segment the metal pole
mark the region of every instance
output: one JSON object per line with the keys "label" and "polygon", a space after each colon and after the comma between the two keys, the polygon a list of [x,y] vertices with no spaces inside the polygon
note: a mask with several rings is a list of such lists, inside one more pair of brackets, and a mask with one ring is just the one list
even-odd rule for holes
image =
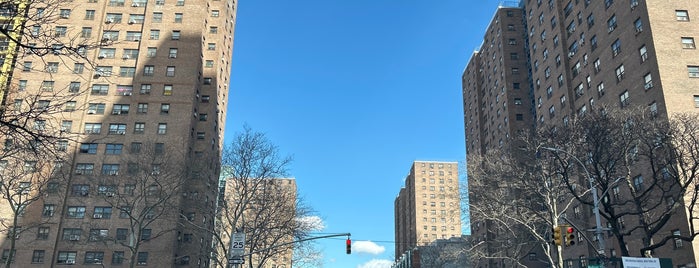
{"label": "metal pole", "polygon": [[[590,185],[592,197],[593,197],[593,211],[595,218],[595,235],[598,240],[598,246],[597,253],[601,258],[605,258],[605,245],[604,240],[603,229],[601,225],[601,219],[599,209],[599,198],[597,194],[597,189],[594,183],[594,180],[583,162],[578,158],[574,155],[564,150],[556,148],[546,147],[540,147],[544,149],[551,151],[561,152],[571,157],[578,162],[585,172]],[[604,262],[600,262],[600,267],[605,267]]]}

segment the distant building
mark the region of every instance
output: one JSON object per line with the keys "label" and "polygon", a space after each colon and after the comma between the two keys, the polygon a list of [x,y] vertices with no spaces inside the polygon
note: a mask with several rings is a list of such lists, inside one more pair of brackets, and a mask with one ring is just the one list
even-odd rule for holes
{"label": "distant building", "polygon": [[400,191],[394,203],[395,223],[395,255],[397,259],[404,253],[418,246],[425,246],[439,239],[448,239],[454,237],[461,237],[462,233],[461,226],[461,220],[458,163],[452,162],[414,161],[408,175],[405,180],[405,185]]}
{"label": "distant building", "polygon": [[447,239],[439,239],[426,246],[418,246],[403,253],[395,262],[391,267],[394,268],[461,268],[470,267],[468,249],[469,247],[467,238],[464,236],[462,237],[454,237]]}

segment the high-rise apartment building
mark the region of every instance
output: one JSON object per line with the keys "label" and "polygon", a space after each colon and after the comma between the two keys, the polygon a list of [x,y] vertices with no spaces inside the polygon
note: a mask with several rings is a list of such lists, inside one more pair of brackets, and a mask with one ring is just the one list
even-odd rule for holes
{"label": "high-rise apartment building", "polygon": [[[510,7],[500,7],[488,28],[483,45],[469,62],[463,76],[464,107],[468,154],[479,154],[502,145],[499,138],[504,136],[505,145],[517,131],[534,129],[538,126],[567,124],[573,118],[602,107],[645,107],[649,113],[660,118],[668,118],[678,112],[695,112],[699,104],[699,93],[696,89],[699,82],[699,55],[696,49],[695,39],[699,32],[691,15],[699,11],[699,4],[692,1],[655,1],[523,0]],[[680,267],[694,267],[699,260],[697,243],[679,243],[670,243],[653,251],[655,256],[672,258],[674,264]],[[686,233],[688,220],[682,210],[666,224],[663,234]],[[596,256],[594,249],[586,247],[586,242],[564,250],[564,257],[570,259]],[[526,67],[506,59],[513,59],[503,50],[491,52],[493,47],[512,47],[525,50],[520,57]],[[472,222],[474,240],[488,239],[486,222]],[[605,255],[610,257],[618,256],[619,245],[607,238]],[[638,252],[642,244],[642,237],[628,240],[629,252]],[[515,28],[514,38],[503,36],[511,26]],[[529,107],[532,112],[523,111],[523,121],[512,116]],[[522,73],[521,80],[515,81],[509,79],[516,73]],[[506,119],[496,117],[506,110]],[[521,91],[524,97],[510,95]],[[493,110],[497,111],[496,116],[488,116]],[[499,83],[499,87],[492,87],[489,83]],[[595,226],[592,220],[584,226]]]}
{"label": "high-rise apartment building", "polygon": [[458,168],[458,163],[451,162],[415,161],[412,166],[405,180],[405,185],[400,191],[394,202],[395,224],[395,255],[397,259],[404,253],[418,246],[425,246],[439,239],[448,239],[454,237],[462,237]]}
{"label": "high-rise apartment building", "polygon": [[[25,206],[14,210],[3,201],[2,206],[4,235],[0,239],[3,261],[11,254],[16,267],[53,267],[57,265],[134,265],[146,267],[208,267],[210,263],[218,186],[222,141],[225,122],[237,2],[233,0],[73,0],[69,1],[13,1],[21,4],[11,7],[3,4],[2,15],[10,13],[22,14],[12,28],[19,29],[23,46],[0,45],[13,56],[10,72],[1,74],[8,81],[3,86],[5,113],[14,113],[38,107],[40,112],[28,119],[27,124],[39,132],[57,133],[55,149],[67,157],[54,160],[53,167],[36,166],[45,159],[25,159],[24,179],[19,185],[23,196],[39,198]],[[7,152],[19,144],[7,136],[2,138]],[[36,180],[41,172],[52,172],[42,181]],[[52,47],[54,53],[43,53],[45,44]],[[3,153],[3,169],[11,159]],[[5,35],[0,44],[13,43]],[[35,23],[39,18],[47,18],[46,23]],[[11,222],[13,213],[19,214],[15,222]],[[5,168],[4,173],[19,172]]]}

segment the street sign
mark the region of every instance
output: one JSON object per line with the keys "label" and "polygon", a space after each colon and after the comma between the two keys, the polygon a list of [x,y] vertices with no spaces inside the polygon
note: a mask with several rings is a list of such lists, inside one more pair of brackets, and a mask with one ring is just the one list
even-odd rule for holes
{"label": "street sign", "polygon": [[240,233],[236,232],[231,235],[231,240],[229,252],[229,264],[243,264],[243,256],[245,253],[245,233]]}

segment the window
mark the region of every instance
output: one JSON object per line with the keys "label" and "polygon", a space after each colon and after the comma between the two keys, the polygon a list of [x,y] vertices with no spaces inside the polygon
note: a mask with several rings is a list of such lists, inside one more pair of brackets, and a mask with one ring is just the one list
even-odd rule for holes
{"label": "window", "polygon": [[[143,24],[145,17],[143,14],[130,14],[129,17],[129,24]],[[134,4],[136,4],[136,1],[134,1]],[[140,31],[139,34],[140,36]]]}
{"label": "window", "polygon": [[[18,85],[18,89],[19,91],[23,91],[26,90],[27,86],[27,80],[19,80]],[[72,83],[71,84],[72,86]]]}
{"label": "window", "polygon": [[64,105],[64,111],[67,112],[72,112],[76,110],[77,103],[75,102],[77,101],[67,101]]}
{"label": "window", "polygon": [[173,93],[173,85],[164,85],[163,91],[163,95],[168,96],[172,95]]}
{"label": "window", "polygon": [[89,103],[88,106],[87,114],[104,114],[105,108],[105,104],[103,103]]}
{"label": "window", "polygon": [[102,264],[104,259],[104,253],[102,252],[87,251],[85,254],[84,261],[85,264]]}
{"label": "window", "polygon": [[94,210],[93,219],[107,219],[111,218],[112,212],[112,208],[110,207],[95,207]]}
{"label": "window", "polygon": [[152,22],[155,23],[160,23],[162,22],[163,14],[164,13],[158,12],[154,12],[152,18]]}
{"label": "window", "polygon": [[598,97],[604,96],[605,92],[604,83],[602,82],[597,85],[598,96],[600,96]]}
{"label": "window", "polygon": [[155,57],[157,53],[157,48],[155,47],[149,47],[147,48],[147,52],[146,56],[150,58]]}
{"label": "window", "polygon": [[645,62],[648,58],[647,50],[645,45],[639,48],[639,53],[641,58],[641,62]]}
{"label": "window", "polygon": [[92,28],[90,27],[83,27],[81,33],[81,38],[90,38],[92,35]]}
{"label": "window", "polygon": [[219,12],[220,14],[219,10],[212,10],[211,13],[211,17],[219,17]]}
{"label": "window", "polygon": [[101,174],[104,175],[118,175],[119,173],[119,164],[102,164]]}
{"label": "window", "polygon": [[80,218],[80,219],[84,218],[85,214],[85,207],[83,206],[69,206],[67,210],[67,213],[66,217],[69,218]]}
{"label": "window", "polygon": [[611,46],[613,57],[615,57],[620,54],[621,49],[620,39],[616,39],[612,44]]}
{"label": "window", "polygon": [[218,33],[218,27],[215,26],[211,26],[209,29],[209,33],[214,34]]}
{"label": "window", "polygon": [[152,29],[151,31],[150,29],[150,34],[149,36],[150,40],[159,40],[160,32],[159,30]]}
{"label": "window", "polygon": [[165,103],[161,104],[161,106],[160,113],[163,114],[168,114],[170,109],[170,104],[166,103]]}
{"label": "window", "polygon": [[694,95],[693,98],[694,98],[694,102],[695,108],[699,108],[699,95]]}
{"label": "window", "polygon": [[[676,237],[673,239],[674,243],[673,242],[675,250],[676,249],[681,248],[683,247],[683,243],[682,240]],[[675,236],[681,236],[681,233],[679,229],[676,229],[672,231],[672,235]]]}
{"label": "window", "polygon": [[32,256],[32,263],[43,263],[44,261],[45,255],[45,251],[43,250],[34,250]]}
{"label": "window", "polygon": [[635,20],[634,25],[636,34],[637,33],[639,33],[643,31],[643,28],[642,21],[639,17],[639,19]]}
{"label": "window", "polygon": [[607,22],[608,30],[608,32],[612,32],[617,26],[617,22],[615,14],[614,16],[613,14]]}
{"label": "window", "polygon": [[56,26],[54,32],[55,37],[65,37],[67,33],[67,27],[63,26]]}
{"label": "window", "polygon": [[134,125],[134,134],[143,134],[145,129],[145,123],[141,122],[136,122]]}
{"label": "window", "polygon": [[126,124],[116,123],[110,123],[109,126],[109,134],[114,135],[122,135],[126,133]]}
{"label": "window", "polygon": [[114,104],[114,106],[112,106],[112,114],[119,115],[124,115],[129,114],[129,107],[131,107],[127,104]]}
{"label": "window", "polygon": [[178,49],[176,48],[170,48],[169,51],[168,57],[173,59],[176,58],[177,58]]}
{"label": "window", "polygon": [[147,113],[148,109],[148,103],[138,103],[137,106],[137,113],[143,114]]}
{"label": "window", "polygon": [[183,13],[175,13],[174,20],[175,23],[182,23],[183,17]]}
{"label": "window", "polygon": [[86,10],[85,16],[84,19],[87,20],[94,20],[95,14],[95,10]]}
{"label": "window", "polygon": [[148,252],[138,252],[137,259],[137,265],[147,265],[148,259]]}
{"label": "window", "polygon": [[106,22],[107,24],[116,23],[121,23],[123,17],[121,13],[107,13],[106,16]]}
{"label": "window", "polygon": [[23,64],[23,69],[21,69],[25,72],[27,72],[31,71],[32,67],[32,62],[30,61],[25,61]]}
{"label": "window", "polygon": [[171,39],[174,40],[179,40],[181,36],[181,32],[178,30],[174,30],[172,31],[172,35]]}
{"label": "window", "polygon": [[167,66],[166,69],[166,76],[169,77],[174,77],[175,75],[175,66]]}
{"label": "window", "polygon": [[653,86],[651,73],[646,73],[648,74],[644,75],[644,87],[647,91],[647,89],[651,89]]}
{"label": "window", "polygon": [[124,6],[124,4],[125,0],[109,0],[109,6]]}
{"label": "window", "polygon": [[216,44],[214,43],[208,43],[207,45],[207,49],[210,50],[215,50],[216,48]]}
{"label": "window", "polygon": [[127,41],[140,41],[142,36],[141,32],[133,31],[127,31],[126,38]]}
{"label": "window", "polygon": [[112,264],[123,264],[125,256],[124,253],[124,251],[114,251],[112,257]]}
{"label": "window", "polygon": [[42,81],[41,86],[41,90],[44,91],[48,92],[53,91],[55,83],[55,81]]}
{"label": "window", "polygon": [[136,70],[136,68],[134,67],[120,67],[120,76],[123,77],[134,77]]}
{"label": "window", "polygon": [[141,85],[140,94],[150,94],[152,87],[152,85],[150,84],[143,84]]}
{"label": "window", "polygon": [[76,166],[76,174],[81,174],[88,175],[93,174],[94,166],[94,164],[88,163],[78,163]]}
{"label": "window", "polygon": [[81,143],[79,148],[79,152],[81,153],[88,154],[96,154],[98,146],[98,144],[96,143]]}
{"label": "window", "polygon": [[676,20],[681,21],[689,21],[689,17],[688,12],[687,10],[675,10],[676,18]]}
{"label": "window", "polygon": [[687,70],[688,70],[689,77],[695,78],[699,77],[699,66],[687,66]]}
{"label": "window", "polygon": [[[213,79],[209,77],[205,77],[203,80],[203,84],[206,85],[211,85]],[[519,73],[519,69],[515,68],[513,68],[512,71],[513,74],[517,74]]]}
{"label": "window", "polygon": [[623,64],[619,66],[615,69],[615,70],[617,81],[617,82],[621,81],[624,77],[625,72],[624,70],[624,66]]}
{"label": "window", "polygon": [[158,129],[157,133],[161,135],[162,135],[166,134],[167,130],[167,124],[165,123],[159,123],[158,125]]}
{"label": "window", "polygon": [[177,0],[176,5],[179,6],[184,6],[185,0]]}
{"label": "window", "polygon": [[75,264],[76,260],[77,252],[75,251],[59,251],[58,253],[57,260],[57,264]]}
{"label": "window", "polygon": [[[208,95],[202,95],[201,98],[201,102],[204,103],[209,103],[210,99],[210,96]],[[517,89],[519,88],[514,88]],[[518,84],[517,82],[516,84]]]}
{"label": "window", "polygon": [[58,70],[59,63],[57,62],[48,62],[45,68],[46,72],[51,73],[56,73]]}
{"label": "window", "polygon": [[628,89],[621,94],[619,95],[620,103],[621,106],[624,107],[629,105],[629,96]]}
{"label": "window", "polygon": [[199,115],[199,121],[207,121],[208,117],[208,114],[202,113],[200,114]]}
{"label": "window", "polygon": [[213,68],[214,64],[214,61],[212,60],[206,60],[205,63],[205,68]]}
{"label": "window", "polygon": [[682,47],[685,49],[695,49],[694,37],[682,37],[681,39]]}
{"label": "window", "polygon": [[158,155],[163,154],[164,152],[164,143],[155,143],[154,149],[154,153]]}
{"label": "window", "polygon": [[117,187],[114,185],[99,185],[97,188],[97,195],[102,196],[106,196],[110,197],[114,195],[117,191]]}
{"label": "window", "polygon": [[145,65],[144,67],[144,71],[143,75],[146,76],[153,76],[154,74],[154,65]]}
{"label": "window", "polygon": [[205,138],[205,132],[197,132],[196,134],[196,138],[199,140],[204,140]]}
{"label": "window", "polygon": [[105,153],[105,154],[110,155],[118,155],[122,153],[123,145],[124,144],[106,144]]}
{"label": "window", "polygon": [[150,239],[152,234],[152,230],[150,229],[142,229],[140,234],[141,240],[148,240]]}
{"label": "window", "polygon": [[98,66],[95,68],[95,72],[97,76],[101,76],[108,77],[112,75],[113,66]]}
{"label": "window", "polygon": [[130,146],[130,153],[135,154],[137,154],[141,152],[142,143],[138,142],[132,142]]}

